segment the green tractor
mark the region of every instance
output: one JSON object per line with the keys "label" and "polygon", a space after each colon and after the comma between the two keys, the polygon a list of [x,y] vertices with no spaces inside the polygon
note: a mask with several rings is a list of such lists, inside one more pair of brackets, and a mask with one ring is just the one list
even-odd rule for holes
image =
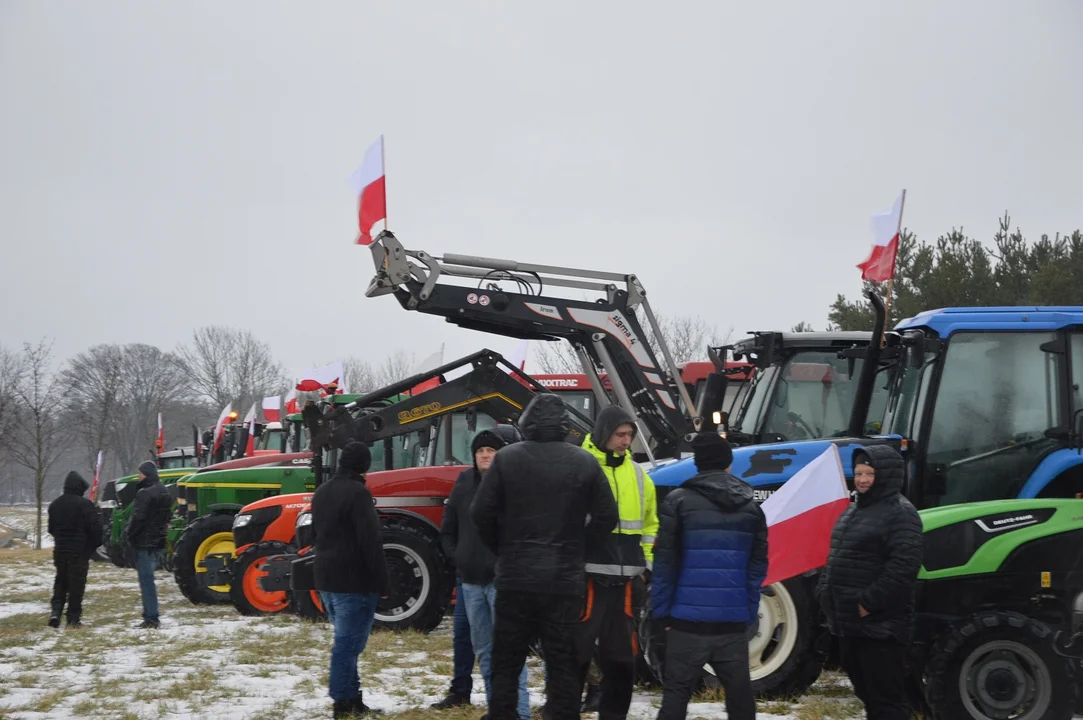
{"label": "green tractor", "polygon": [[913,702],[934,720],[1068,720],[1076,710],[1078,661],[1066,657],[1080,652],[1066,652],[1055,643],[1056,635],[1079,633],[1083,618],[1083,501],[1074,498],[991,501],[921,510],[925,538],[924,559],[917,590],[917,627],[909,661],[914,688]]}

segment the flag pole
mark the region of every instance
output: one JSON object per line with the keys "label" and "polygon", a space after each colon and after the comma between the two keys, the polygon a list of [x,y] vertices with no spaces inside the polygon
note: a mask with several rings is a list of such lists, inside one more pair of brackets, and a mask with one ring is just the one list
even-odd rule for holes
{"label": "flag pole", "polygon": [[388,222],[386,184],[386,161],[384,136],[381,132],[380,138],[381,148],[381,172],[383,177],[384,187],[384,230],[387,231],[389,226]]}
{"label": "flag pole", "polygon": [[[893,292],[893,284],[898,253],[899,247],[901,243],[901,234],[902,220],[906,196],[906,189],[904,188],[901,195],[899,219],[897,229],[897,234],[898,238],[892,264],[892,273],[887,282],[887,288],[885,302],[885,330],[890,328],[890,317],[891,303]],[[886,334],[882,339],[882,347],[886,340]]]}

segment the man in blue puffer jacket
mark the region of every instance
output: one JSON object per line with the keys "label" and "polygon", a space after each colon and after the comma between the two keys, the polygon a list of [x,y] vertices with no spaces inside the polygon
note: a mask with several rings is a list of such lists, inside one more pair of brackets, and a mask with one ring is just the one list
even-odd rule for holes
{"label": "man in blue puffer jacket", "polygon": [[710,664],[724,687],[727,717],[733,720],[750,720],[756,717],[748,663],[747,632],[750,625],[757,623],[760,592],[768,567],[767,525],[749,485],[729,473],[733,452],[725,439],[714,433],[702,433],[693,438],[694,460],[699,473],[671,492],[659,508],[660,526],[656,541],[651,592],[652,618],[666,630],[663,698],[658,720],[683,719],[704,665]]}

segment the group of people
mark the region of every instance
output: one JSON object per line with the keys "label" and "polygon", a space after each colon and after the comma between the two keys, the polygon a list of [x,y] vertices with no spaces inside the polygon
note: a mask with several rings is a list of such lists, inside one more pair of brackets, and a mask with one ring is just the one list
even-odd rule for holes
{"label": "group of people", "polygon": [[[48,627],[58,628],[66,610],[66,624],[69,628],[82,626],[82,607],[90,560],[103,541],[103,522],[93,501],[84,496],[90,485],[78,472],[72,471],[65,478],[62,494],[48,506],[48,531],[54,541],[53,559],[56,571]],[[130,556],[137,570],[143,608],[143,619],[139,629],[155,629],[160,626],[159,607],[153,571],[162,563],[173,500],[158,477],[157,465],[150,460],[139,466],[137,490],[132,503],[132,509],[122,534],[121,545]]]}
{"label": "group of people", "polygon": [[[727,441],[716,433],[696,434],[691,443],[698,473],[657,503],[654,485],[629,452],[636,435],[635,419],[618,406],[604,408],[580,448],[566,441],[569,417],[560,397],[545,393],[533,399],[515,425],[501,425],[478,432],[472,442],[473,465],[460,474],[445,507],[440,539],[458,574],[454,632],[455,673],[448,695],[433,708],[470,705],[474,662],[480,666],[488,708],[483,720],[526,720],[531,717],[525,660],[536,644],[545,663],[545,702],[539,714],[548,720],[565,720],[596,709],[600,720],[626,718],[631,704],[638,650],[637,615],[649,594],[652,623],[666,635],[661,719],[683,718],[706,664],[711,666],[724,688],[727,716],[733,720],[756,717],[746,638],[757,629],[761,588],[768,570],[768,526],[749,485],[729,472],[734,457]],[[903,458],[889,446],[874,446],[854,453],[857,498],[834,527],[829,560],[816,589],[830,629],[839,639],[843,664],[870,719],[887,720],[910,717],[905,687],[905,655],[913,621],[913,588],[921,561],[921,523],[912,505],[902,496]],[[371,461],[366,446],[352,442],[343,452],[335,476],[315,492],[312,508],[316,550],[315,579],[334,629],[329,686],[336,719],[380,712],[364,704],[356,663],[370,632],[378,599],[390,591],[380,544],[379,517],[363,479]],[[584,685],[595,662],[601,677],[596,708],[583,703]]]}

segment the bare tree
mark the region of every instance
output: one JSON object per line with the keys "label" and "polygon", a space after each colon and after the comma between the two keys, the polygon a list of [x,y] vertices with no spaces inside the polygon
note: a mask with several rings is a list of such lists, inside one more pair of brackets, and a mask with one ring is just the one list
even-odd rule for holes
{"label": "bare tree", "polygon": [[[707,347],[728,344],[733,334],[732,326],[724,334],[698,316],[665,316],[655,313],[661,334],[676,363],[682,363],[707,359]],[[571,343],[560,341],[541,344],[535,349],[535,358],[544,374],[582,374],[582,367]],[[638,318],[647,334],[647,340],[660,363],[665,363],[658,342],[644,318]]]}
{"label": "bare tree", "polygon": [[417,363],[413,354],[400,350],[385,359],[376,369],[373,376],[374,384],[374,389],[393,384],[408,377],[413,373]]}
{"label": "bare tree", "polygon": [[0,459],[9,448],[11,435],[17,419],[17,408],[18,402],[15,390],[24,373],[23,357],[0,346]]}
{"label": "bare tree", "polygon": [[13,437],[12,456],[16,463],[30,470],[34,475],[34,494],[36,505],[36,546],[41,548],[42,530],[42,514],[45,480],[62,449],[65,431],[60,422],[62,394],[58,376],[53,372],[51,358],[51,344],[42,339],[36,346],[24,342],[23,360],[25,370],[14,386],[18,420]]}
{"label": "bare tree", "polygon": [[75,433],[81,441],[88,465],[93,472],[98,451],[103,450],[115,417],[119,395],[122,389],[123,377],[123,349],[116,345],[97,345],[69,360],[65,368],[60,372],[60,380],[65,389],[66,402],[69,412],[68,421],[75,429]]}
{"label": "bare tree", "polygon": [[246,407],[256,400],[282,391],[285,386],[283,367],[273,358],[269,346],[247,331],[217,326],[210,326],[194,330],[191,345],[179,347],[176,352],[177,363],[195,395],[210,402],[216,409],[235,401],[237,409]]}
{"label": "bare tree", "polygon": [[358,358],[350,356],[343,360],[343,381],[346,389],[351,393],[364,394],[377,388],[374,371],[369,363]]}
{"label": "bare tree", "polygon": [[123,347],[120,363],[122,385],[116,401],[113,419],[109,426],[108,445],[113,451],[123,471],[132,471],[152,450],[157,428],[157,412],[168,413],[168,409],[182,403],[186,393],[186,377],[173,356],[153,346],[142,344],[130,344]]}

